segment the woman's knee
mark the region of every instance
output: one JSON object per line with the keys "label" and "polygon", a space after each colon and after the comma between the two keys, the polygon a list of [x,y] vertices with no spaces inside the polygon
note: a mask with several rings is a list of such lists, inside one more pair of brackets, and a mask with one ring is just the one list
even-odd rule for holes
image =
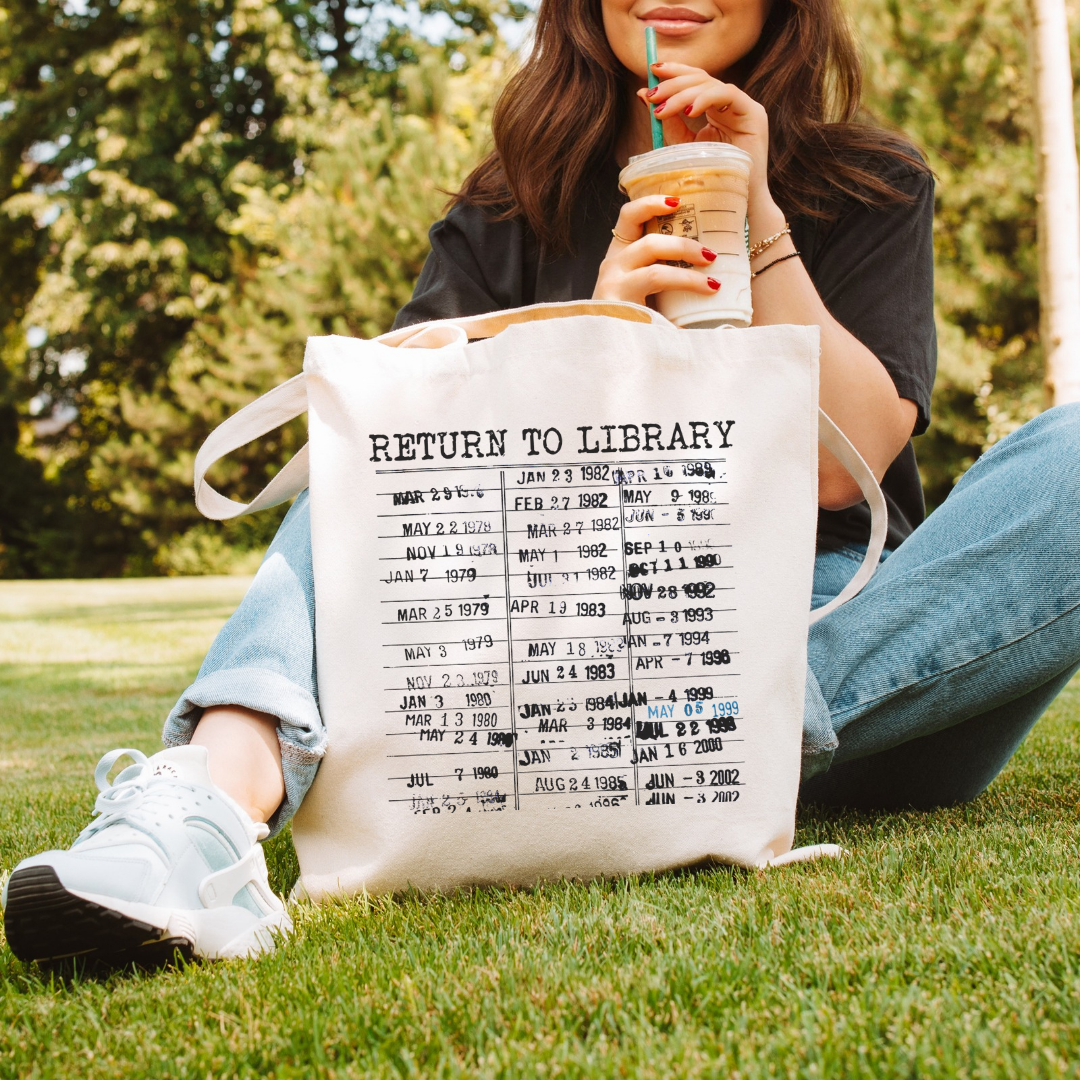
{"label": "woman's knee", "polygon": [[995,456],[1021,452],[1038,454],[1074,462],[1078,459],[1077,451],[1080,447],[1080,402],[1060,405],[1046,410],[1011,433],[988,450],[981,460],[991,460]]}
{"label": "woman's knee", "polygon": [[1080,402],[1053,407],[1036,417],[987,450],[958,482],[954,490],[959,493],[973,486],[1001,480],[1003,497],[1029,501],[1043,495],[1063,507],[1069,506],[1074,515],[1080,500]]}

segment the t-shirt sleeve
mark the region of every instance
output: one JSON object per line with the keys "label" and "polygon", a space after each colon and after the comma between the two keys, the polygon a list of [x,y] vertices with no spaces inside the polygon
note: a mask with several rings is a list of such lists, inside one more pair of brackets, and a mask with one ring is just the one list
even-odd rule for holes
{"label": "t-shirt sleeve", "polygon": [[512,220],[498,220],[488,216],[480,208],[459,204],[451,208],[445,219],[434,224],[429,232],[431,248],[409,302],[399,312],[394,323],[394,329],[436,319],[456,318],[517,307],[531,302],[526,296],[528,271],[525,247],[527,243],[522,223]]}
{"label": "t-shirt sleeve", "polygon": [[912,197],[912,202],[875,209],[853,203],[828,232],[808,269],[830,314],[878,357],[892,378],[900,396],[914,401],[919,411],[914,433],[919,435],[928,427],[937,353],[933,292],[933,241],[934,183],[931,175],[907,167],[898,175],[889,175],[889,180]]}

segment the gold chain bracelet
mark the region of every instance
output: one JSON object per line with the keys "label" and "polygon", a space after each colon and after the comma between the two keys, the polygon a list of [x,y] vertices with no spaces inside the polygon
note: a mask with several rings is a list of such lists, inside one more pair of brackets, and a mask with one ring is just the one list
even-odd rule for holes
{"label": "gold chain bracelet", "polygon": [[773,235],[759,242],[752,247],[749,252],[749,258],[752,259],[761,254],[773,244],[786,235],[790,235],[791,229],[786,221],[784,228]]}

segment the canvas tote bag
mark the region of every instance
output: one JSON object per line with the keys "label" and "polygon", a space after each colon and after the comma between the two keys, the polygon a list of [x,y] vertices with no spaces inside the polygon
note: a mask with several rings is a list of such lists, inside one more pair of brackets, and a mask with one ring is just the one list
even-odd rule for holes
{"label": "canvas tote bag", "polygon": [[[316,899],[329,895],[659,871],[708,859],[750,866],[790,861],[798,790],[808,625],[852,596],[873,573],[884,543],[885,507],[875,479],[850,444],[818,408],[818,328],[796,326],[685,331],[637,304],[590,302],[546,305],[410,327],[368,341],[334,336],[309,339],[303,373],[240,411],[209,436],[196,461],[196,502],[208,517],[222,519],[274,504],[310,486],[319,697],[330,748],[292,826],[304,893]],[[839,597],[810,616],[817,510],[817,451],[819,438],[857,478],[874,512],[873,538],[862,569]],[[310,442],[248,506],[221,496],[204,478],[213,461],[307,410]]]}

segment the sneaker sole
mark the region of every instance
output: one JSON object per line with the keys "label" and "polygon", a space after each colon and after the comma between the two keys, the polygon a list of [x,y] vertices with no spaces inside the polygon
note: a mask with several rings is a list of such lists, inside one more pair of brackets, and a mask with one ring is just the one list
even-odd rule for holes
{"label": "sneaker sole", "polygon": [[156,964],[166,961],[178,953],[189,961],[195,958],[194,941],[87,899],[67,890],[50,866],[36,866],[14,871],[7,884],[7,902],[4,917],[5,934],[13,954],[23,961],[49,962],[77,957],[121,963],[132,961]]}
{"label": "sneaker sole", "polygon": [[84,956],[111,963],[160,963],[179,951],[183,957],[213,960],[249,957],[274,950],[278,938],[289,935],[293,924],[284,909],[259,917],[235,905],[189,910],[167,908],[68,889],[52,866],[42,864],[15,870],[8,882],[5,928],[11,949],[22,960],[49,961]]}

